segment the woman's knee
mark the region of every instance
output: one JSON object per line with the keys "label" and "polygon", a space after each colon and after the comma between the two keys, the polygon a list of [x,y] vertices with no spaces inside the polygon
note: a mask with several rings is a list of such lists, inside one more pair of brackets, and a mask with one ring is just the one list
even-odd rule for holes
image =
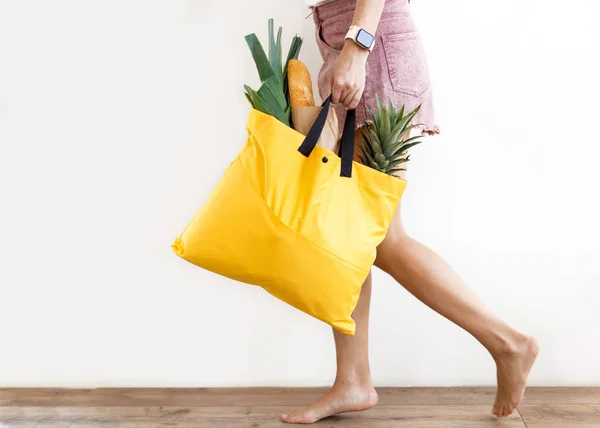
{"label": "woman's knee", "polygon": [[397,258],[402,254],[402,249],[408,244],[411,239],[404,229],[390,229],[384,240],[377,248],[377,254],[375,262],[375,266],[379,267],[385,271],[388,266],[397,262]]}
{"label": "woman's knee", "polygon": [[384,240],[382,243],[384,245],[395,245],[401,242],[408,236],[402,220],[401,207],[402,206],[398,205],[391,222]]}
{"label": "woman's knee", "polygon": [[392,220],[385,238],[384,239],[377,249],[377,257],[375,263],[377,267],[383,268],[399,253],[402,248],[410,238],[407,233],[402,221],[401,210],[399,205]]}

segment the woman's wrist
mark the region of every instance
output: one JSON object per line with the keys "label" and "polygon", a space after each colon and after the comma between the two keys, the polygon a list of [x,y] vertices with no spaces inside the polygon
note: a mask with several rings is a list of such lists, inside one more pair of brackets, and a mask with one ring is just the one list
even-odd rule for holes
{"label": "woman's wrist", "polygon": [[354,57],[354,58],[362,60],[366,62],[368,56],[370,51],[361,47],[350,39],[346,39],[345,41],[343,50],[346,51]]}

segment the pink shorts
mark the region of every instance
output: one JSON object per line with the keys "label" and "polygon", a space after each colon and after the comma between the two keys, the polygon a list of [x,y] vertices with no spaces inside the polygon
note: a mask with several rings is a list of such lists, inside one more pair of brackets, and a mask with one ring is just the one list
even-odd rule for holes
{"label": "pink shorts", "polygon": [[[366,66],[366,84],[363,97],[356,111],[357,127],[370,118],[365,107],[374,108],[376,94],[386,103],[389,99],[398,108],[403,105],[409,110],[415,108],[418,104],[422,104],[421,110],[416,117],[414,123],[422,124],[423,133],[432,135],[439,133],[434,117],[434,110],[428,68],[422,42],[409,10],[409,0],[386,0],[383,12],[375,38],[375,48],[368,58]],[[351,25],[356,5],[356,0],[336,0],[314,9],[317,43],[324,62],[319,74],[318,83],[320,95],[324,100],[331,92],[331,83],[332,67],[344,44],[345,35]],[[345,114],[344,107],[336,107],[341,127]]]}

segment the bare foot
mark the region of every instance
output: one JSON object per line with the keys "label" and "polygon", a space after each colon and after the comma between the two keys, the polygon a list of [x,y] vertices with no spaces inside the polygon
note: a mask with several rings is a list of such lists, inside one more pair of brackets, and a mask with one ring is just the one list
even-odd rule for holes
{"label": "bare foot", "polygon": [[497,376],[498,388],[496,398],[491,412],[498,417],[506,417],[513,413],[522,400],[525,390],[527,378],[539,352],[539,343],[534,337],[530,336],[524,338],[515,348],[501,356],[495,358],[497,366]]}
{"label": "bare foot", "polygon": [[346,412],[367,410],[377,404],[378,396],[376,392],[372,386],[364,387],[358,385],[348,386],[338,386],[334,385],[330,391],[309,407],[282,415],[282,421],[287,423],[298,424],[310,424],[327,417]]}

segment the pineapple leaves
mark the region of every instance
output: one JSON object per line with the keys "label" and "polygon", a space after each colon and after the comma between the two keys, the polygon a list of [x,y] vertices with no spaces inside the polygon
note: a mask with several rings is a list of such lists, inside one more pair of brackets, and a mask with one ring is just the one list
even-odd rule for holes
{"label": "pineapple leaves", "polygon": [[382,152],[382,143],[379,139],[377,133],[370,128],[368,129],[369,135],[368,139],[369,145],[370,147],[373,152],[376,153]]}
{"label": "pineapple leaves", "polygon": [[381,100],[379,97],[379,95],[376,95],[376,102],[378,113],[378,115],[381,119],[384,109]]}
{"label": "pineapple leaves", "polygon": [[369,157],[367,158],[368,162],[368,166],[369,166],[374,169],[379,170],[381,170],[380,169],[379,165],[371,158]]}
{"label": "pineapple leaves", "polygon": [[364,146],[361,146],[361,150],[364,147],[368,147],[371,152],[373,151],[371,143],[369,139],[365,134],[361,132],[361,136],[363,140]]}
{"label": "pineapple leaves", "polygon": [[417,128],[421,125],[411,125],[404,128],[404,130],[398,135],[398,139],[402,139],[406,136],[409,135],[412,130],[413,129]]}
{"label": "pineapple leaves", "polygon": [[404,117],[405,106],[403,105],[398,113],[398,118],[400,118]]}
{"label": "pineapple leaves", "polygon": [[388,101],[388,109],[389,121],[391,125],[392,128],[395,128],[396,123],[395,110],[391,100],[390,98]]}
{"label": "pineapple leaves", "polygon": [[[378,123],[376,114],[369,107],[365,107],[371,119],[372,124],[375,129],[376,132],[379,132],[379,125]],[[365,129],[369,129],[370,127],[369,123],[366,121],[364,121],[364,127]]]}
{"label": "pineapple leaves", "polygon": [[386,173],[390,175],[394,175],[394,174],[407,170],[404,168],[396,168],[398,169],[393,169],[388,171],[387,169],[386,172]]}
{"label": "pineapple leaves", "polygon": [[[423,135],[419,134],[411,138],[404,140],[403,141],[404,144],[409,144],[415,142],[418,144],[423,142]],[[406,149],[402,148],[403,153]]]}
{"label": "pineapple leaves", "polygon": [[402,140],[398,141],[390,146],[390,147],[383,152],[386,157],[391,157],[396,155],[400,155],[410,148],[422,142],[422,141],[418,140],[423,137],[419,135],[406,140]]}
{"label": "pineapple leaves", "polygon": [[405,128],[412,120],[416,115],[420,109],[421,108],[421,104],[419,104],[414,110],[410,112],[405,116],[403,118],[399,119],[398,126],[401,129]]}
{"label": "pineapple leaves", "polygon": [[391,100],[388,101],[385,107],[380,98],[376,95],[376,110],[366,109],[372,123],[364,123],[365,131],[361,132],[363,143],[360,147],[361,153],[359,157],[364,164],[384,173],[392,175],[406,169],[400,167],[409,161],[410,156],[406,154],[407,150],[421,143],[421,135],[409,138],[411,131],[419,125],[410,125],[420,109],[420,105],[405,115],[405,107],[396,110]]}
{"label": "pineapple leaves", "polygon": [[409,149],[423,142],[421,141],[417,141],[409,144],[405,144],[401,146],[397,153],[393,154],[395,155],[397,154],[399,155],[403,155]]}
{"label": "pineapple leaves", "polygon": [[391,123],[390,118],[383,106],[378,96],[377,95],[376,100],[378,108],[379,124],[379,135],[384,135],[386,136],[390,134],[391,128]]}
{"label": "pineapple leaves", "polygon": [[363,156],[364,156],[365,160],[364,164],[368,166],[377,170],[380,170],[379,166],[375,160],[373,158],[368,152],[368,150],[361,146],[360,148]]}
{"label": "pineapple leaves", "polygon": [[[362,152],[358,155],[360,156],[366,160],[367,158],[366,150],[364,146],[359,146],[359,148],[361,151]],[[365,163],[366,165],[366,161],[362,163]]]}
{"label": "pineapple leaves", "polygon": [[388,166],[386,167],[386,171],[389,170],[390,170],[399,165],[403,163],[405,163],[409,161],[409,159],[407,158],[400,158],[390,162]]}

